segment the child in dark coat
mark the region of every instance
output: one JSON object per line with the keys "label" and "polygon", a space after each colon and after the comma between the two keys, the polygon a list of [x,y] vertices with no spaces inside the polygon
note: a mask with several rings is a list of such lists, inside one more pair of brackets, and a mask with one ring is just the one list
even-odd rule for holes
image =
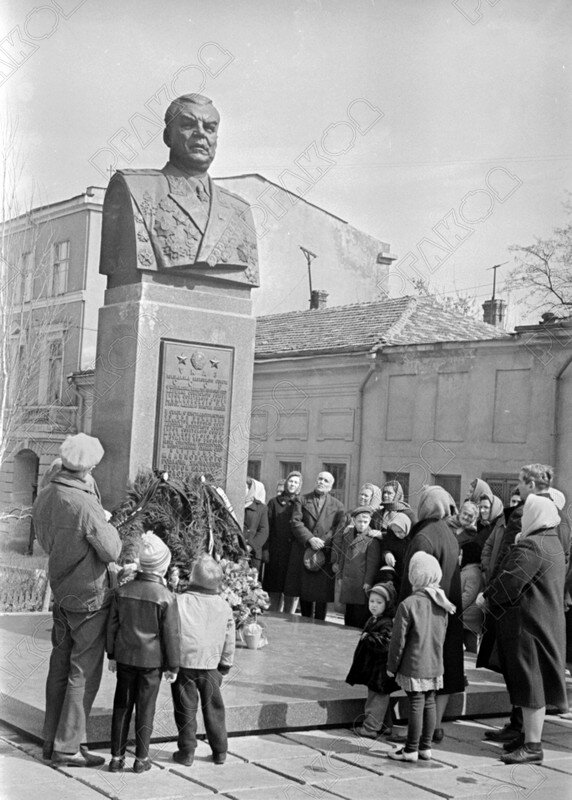
{"label": "child in dark coat", "polygon": [[368,694],[365,705],[365,718],[362,726],[356,729],[356,733],[361,736],[375,739],[380,735],[390,699],[389,693],[399,689],[394,680],[386,675],[386,667],[393,622],[393,615],[396,596],[395,588],[392,583],[380,583],[373,586],[369,595],[369,608],[371,615],[365,626],[355,651],[352,665],[346,679],[349,685],[362,684],[368,686]]}
{"label": "child in dark coat", "polygon": [[171,560],[170,551],[161,539],[149,531],[142,535],[138,571],[134,579],[116,589],[112,599],[107,631],[107,649],[110,670],[117,673],[117,681],[112,716],[110,772],[121,772],[124,767],[126,746],[133,707],[136,713],[135,726],[136,746],[133,772],[140,773],[150,770],[149,748],[156,702],[163,670],[168,683],[175,680],[179,662],[179,618],[175,597],[167,588],[163,579]]}

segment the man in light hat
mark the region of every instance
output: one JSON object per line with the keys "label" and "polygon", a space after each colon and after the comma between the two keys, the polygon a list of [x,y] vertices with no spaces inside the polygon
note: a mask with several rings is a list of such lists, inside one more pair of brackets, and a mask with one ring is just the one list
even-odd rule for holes
{"label": "man in light hat", "polygon": [[89,754],[86,745],[86,723],[100,684],[105,646],[105,634],[110,598],[110,583],[108,565],[120,558],[121,541],[116,529],[106,521],[106,514],[97,495],[90,473],[105,454],[98,439],[82,433],[65,439],[60,449],[62,467],[40,493],[34,504],[32,514],[38,541],[49,556],[48,571],[53,600],[52,650],[46,686],[43,757],[55,766],[100,766],[105,759]]}

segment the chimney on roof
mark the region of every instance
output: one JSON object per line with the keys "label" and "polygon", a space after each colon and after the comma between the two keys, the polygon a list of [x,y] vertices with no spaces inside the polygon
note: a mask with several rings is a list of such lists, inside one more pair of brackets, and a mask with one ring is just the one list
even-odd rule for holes
{"label": "chimney on roof", "polygon": [[502,326],[505,320],[507,304],[504,300],[496,298],[494,299],[485,301],[482,306],[483,310],[483,321],[494,326]]}
{"label": "chimney on roof", "polygon": [[310,310],[318,310],[326,307],[329,294],[326,290],[313,289],[311,293]]}

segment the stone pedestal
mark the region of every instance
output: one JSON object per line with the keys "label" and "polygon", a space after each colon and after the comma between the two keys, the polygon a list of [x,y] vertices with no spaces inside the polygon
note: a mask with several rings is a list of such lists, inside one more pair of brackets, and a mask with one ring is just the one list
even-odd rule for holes
{"label": "stone pedestal", "polygon": [[100,439],[105,450],[105,457],[95,473],[105,507],[111,509],[122,501],[128,483],[142,467],[167,470],[174,479],[195,473],[212,475],[226,491],[241,521],[245,493],[252,387],[255,321],[251,316],[250,286],[200,275],[166,276],[155,273],[143,273],[141,282],[107,289],[104,307],[100,308],[94,399],[92,433]]}

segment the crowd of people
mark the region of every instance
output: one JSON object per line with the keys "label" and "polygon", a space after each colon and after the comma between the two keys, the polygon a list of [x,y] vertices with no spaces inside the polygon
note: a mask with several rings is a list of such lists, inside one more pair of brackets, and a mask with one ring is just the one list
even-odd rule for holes
{"label": "crowd of people", "polygon": [[[444,739],[442,722],[450,695],[465,692],[464,650],[477,652],[477,664],[503,673],[514,710],[506,726],[488,736],[504,743],[503,763],[542,762],[542,729],[547,705],[567,713],[565,610],[570,599],[570,531],[560,517],[566,500],[554,487],[551,467],[533,463],[520,469],[518,487],[506,508],[484,480],[474,479],[459,510],[450,494],[441,486],[423,486],[415,510],[408,505],[399,482],[364,483],[351,513],[333,495],[334,477],[327,471],[319,472],[312,491],[302,494],[302,474],[292,471],[268,506],[261,481],[246,479],[244,537],[273,611],[324,621],[330,602],[343,605],[345,625],[361,630],[347,682],[365,685],[368,691],[359,735],[372,739],[391,731],[394,693],[402,689],[409,698],[408,729],[401,748],[388,755],[406,762],[432,759],[431,745]],[[173,593],[164,581],[172,557],[165,543],[151,531],[142,535],[139,556],[127,580],[114,587],[111,568],[120,558],[121,539],[103,508],[91,472],[104,455],[98,440],[80,433],[62,443],[61,458],[44,483],[32,510],[38,540],[48,554],[53,603],[52,650],[47,681],[43,756],[57,766],[98,766],[105,762],[86,748],[86,723],[100,684],[105,652],[117,680],[110,736],[112,773],[124,770],[128,730],[135,709],[135,773],[150,769],[149,750],[155,706],[162,678],[170,683],[179,745],[172,758],[181,765],[191,766],[197,744],[197,711],[200,703],[214,763],[225,763],[227,747],[224,704],[220,686],[233,663],[235,636],[232,610],[220,596],[222,573],[217,561],[205,553],[193,563],[187,590]]]}
{"label": "crowd of people", "polygon": [[409,696],[410,718],[404,747],[392,756],[407,761],[431,758],[430,742],[438,743],[445,737],[442,722],[450,695],[465,691],[464,651],[477,653],[477,665],[502,672],[514,708],[509,722],[501,731],[488,733],[488,737],[504,743],[504,763],[540,762],[543,758],[541,738],[546,705],[568,713],[565,677],[567,659],[572,661],[570,636],[567,645],[565,613],[571,605],[572,572],[569,568],[570,527],[561,516],[566,502],[563,493],[553,487],[553,468],[542,464],[524,464],[507,508],[484,480],[474,478],[459,509],[450,494],[441,486],[424,486],[419,493],[416,511],[407,504],[399,482],[365,483],[358,492],[357,505],[349,514],[331,494],[335,478],[328,472],[319,473],[312,491],[301,495],[302,476],[298,471],[287,476],[284,487],[268,505],[268,538],[262,542],[261,573],[264,588],[270,593],[273,610],[293,614],[298,606],[302,616],[324,620],[328,603],[335,600],[343,605],[345,625],[363,629],[347,680],[351,684],[364,684],[369,689],[359,734],[373,739],[391,729],[391,693],[401,688]]}

